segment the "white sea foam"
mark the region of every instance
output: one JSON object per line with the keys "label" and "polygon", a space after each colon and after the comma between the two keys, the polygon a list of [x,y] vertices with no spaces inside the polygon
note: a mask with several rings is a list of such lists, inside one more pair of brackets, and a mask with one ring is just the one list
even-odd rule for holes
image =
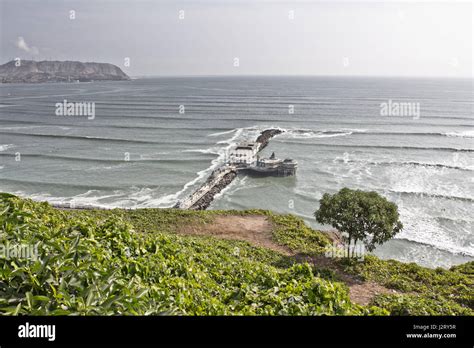
{"label": "white sea foam", "polygon": [[99,190],[89,190],[83,193],[71,197],[53,196],[48,193],[41,193],[27,194],[21,191],[14,192],[16,195],[30,198],[36,201],[46,201],[54,205],[77,207],[85,207],[109,209],[114,208],[139,208],[148,207],[148,202],[152,201],[157,194],[158,188],[138,187],[134,186],[128,189],[114,190],[113,193],[105,194]]}
{"label": "white sea foam", "polygon": [[3,144],[1,145],[0,146],[0,152],[6,151],[7,149],[12,148],[15,146],[12,144]]}
{"label": "white sea foam", "polygon": [[[58,205],[83,207],[106,208],[110,208],[117,207],[116,205],[112,206],[105,204],[100,204],[97,198],[91,199],[83,196],[94,190],[92,190],[77,196],[67,197],[57,196],[53,196],[48,193],[41,193],[27,194],[21,191],[17,191],[12,193],[18,196],[27,197],[33,200],[41,202],[46,201],[54,205]],[[108,196],[102,196],[103,198]]]}
{"label": "white sea foam", "polygon": [[283,137],[294,139],[301,139],[324,138],[328,138],[346,136],[350,135],[354,133],[363,133],[367,131],[364,129],[341,129],[327,130],[329,129],[321,130],[316,130],[300,128],[291,128],[289,129],[284,129]]}
{"label": "white sea foam", "polygon": [[404,225],[404,230],[394,237],[397,239],[404,239],[433,246],[440,250],[444,250],[454,253],[466,255],[474,257],[474,246],[472,245],[465,246],[464,244],[463,237],[458,234],[454,234],[444,228],[430,215],[426,213],[425,207],[420,207],[410,206],[409,208],[403,207],[401,208],[400,217]]}
{"label": "white sea foam", "polygon": [[474,138],[474,131],[463,131],[461,132],[450,132],[442,133],[445,135],[449,137],[453,137],[470,138]]}
{"label": "white sea foam", "polygon": [[462,185],[458,185],[454,176],[449,180],[435,168],[419,167],[415,170],[408,171],[401,167],[390,167],[385,171],[384,171],[386,178],[385,177],[386,187],[390,187],[393,192],[420,194],[425,194],[426,196],[463,197],[467,197],[465,187]]}
{"label": "white sea foam", "polygon": [[232,129],[232,130],[221,132],[209,134],[208,137],[214,137],[228,134],[233,133],[237,131],[237,129]]}
{"label": "white sea foam", "polygon": [[218,152],[217,150],[213,148],[208,148],[210,149],[190,149],[182,150],[182,152],[198,153],[209,154],[218,154]]}
{"label": "white sea foam", "polygon": [[357,156],[353,156],[353,159],[349,159],[349,157],[339,156],[333,159],[333,163],[339,162],[350,163],[359,163],[365,166],[398,166],[419,167],[432,168],[439,171],[443,171],[447,169],[455,170],[474,171],[474,164],[471,165],[467,164],[467,160],[462,159],[458,159],[456,163],[450,162],[431,162],[409,161],[402,161],[390,159],[376,159],[358,158]]}

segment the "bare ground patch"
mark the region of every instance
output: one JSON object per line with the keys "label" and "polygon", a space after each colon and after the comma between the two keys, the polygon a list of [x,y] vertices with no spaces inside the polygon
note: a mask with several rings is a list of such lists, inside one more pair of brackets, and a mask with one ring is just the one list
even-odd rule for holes
{"label": "bare ground patch", "polygon": [[290,254],[288,249],[276,243],[272,239],[272,232],[273,226],[266,216],[256,215],[243,216],[233,215],[223,215],[214,217],[212,222],[204,224],[197,224],[180,226],[176,232],[191,235],[208,235],[224,239],[247,241],[253,245],[275,250],[286,255]]}
{"label": "bare ground patch", "polygon": [[342,282],[348,286],[351,300],[356,303],[363,305],[367,305],[376,295],[392,293],[397,292],[387,288],[377,283],[369,281],[365,281],[356,275],[350,274],[344,271],[339,264],[335,262],[335,259],[322,256],[315,257],[296,255],[296,256],[300,261],[304,261],[314,265],[316,268],[332,270],[336,275],[338,280]]}
{"label": "bare ground patch", "polygon": [[349,287],[349,294],[352,301],[362,305],[367,305],[373,297],[379,294],[393,293],[394,291],[374,282],[363,281],[356,276],[347,273],[342,270],[333,259],[322,256],[318,257],[312,257],[297,255],[290,252],[289,249],[273,241],[272,234],[273,226],[266,216],[256,215],[238,216],[240,215],[223,215],[214,217],[213,222],[202,224],[186,224],[181,226],[177,229],[177,233],[191,235],[213,236],[224,239],[247,241],[253,245],[273,250],[283,254],[293,256],[299,260],[308,262],[313,264],[319,268],[325,268],[334,271],[338,278]]}

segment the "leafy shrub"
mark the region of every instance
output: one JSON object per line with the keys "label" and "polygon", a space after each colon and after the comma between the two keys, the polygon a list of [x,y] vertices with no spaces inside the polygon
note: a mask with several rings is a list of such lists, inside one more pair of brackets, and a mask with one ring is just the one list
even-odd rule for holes
{"label": "leafy shrub", "polygon": [[[433,302],[435,298],[440,299],[440,303],[447,302],[453,304],[457,303],[460,307],[467,307],[474,310],[474,277],[472,273],[472,262],[462,265],[453,267],[451,270],[441,269],[431,269],[422,267],[414,263],[404,263],[393,260],[382,260],[370,255],[365,257],[364,262],[353,262],[347,261],[343,263],[347,271],[360,275],[363,279],[377,282],[387,287],[405,292],[417,293],[427,299],[423,304],[425,307],[436,302]],[[445,312],[441,310],[436,314],[441,315]],[[414,298],[410,297],[411,302],[416,302]],[[441,308],[436,304],[436,310]]]}
{"label": "leafy shrub", "polygon": [[471,261],[466,263],[451,267],[450,270],[454,272],[458,272],[467,275],[474,276],[474,261]]}
{"label": "leafy shrub", "polygon": [[[0,258],[0,313],[7,315],[25,314],[40,315],[144,315],[173,314],[196,315],[342,315],[387,314],[379,308],[366,308],[350,302],[345,286],[316,277],[308,264],[287,264],[282,268],[275,267],[262,260],[282,261],[274,254],[251,247],[247,244],[216,240],[212,238],[196,238],[160,233],[136,233],[120,212],[101,213],[77,212],[73,214],[51,208],[47,203],[38,203],[3,194],[0,199],[0,243],[36,245],[38,252],[37,259],[24,259],[20,257]],[[235,253],[237,244],[240,252]]]}
{"label": "leafy shrub", "polygon": [[330,245],[329,239],[322,233],[312,229],[305,224],[303,220],[292,215],[272,215],[271,217],[276,227],[273,234],[274,239],[279,243],[288,247],[291,251],[304,254],[315,255],[324,253],[326,247]]}
{"label": "leafy shrub", "polygon": [[377,296],[372,300],[372,304],[386,309],[390,311],[392,315],[474,315],[473,311],[456,303],[457,302],[450,301],[440,296],[436,296],[432,298],[418,295],[408,294],[398,294],[394,295],[381,295]]}

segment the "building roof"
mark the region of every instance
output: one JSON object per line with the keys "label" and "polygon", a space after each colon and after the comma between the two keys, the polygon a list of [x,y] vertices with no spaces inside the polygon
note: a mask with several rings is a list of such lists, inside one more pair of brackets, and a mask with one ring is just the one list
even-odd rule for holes
{"label": "building roof", "polygon": [[258,143],[254,142],[247,142],[243,143],[239,143],[235,149],[237,150],[241,149],[245,149],[252,150],[257,147]]}

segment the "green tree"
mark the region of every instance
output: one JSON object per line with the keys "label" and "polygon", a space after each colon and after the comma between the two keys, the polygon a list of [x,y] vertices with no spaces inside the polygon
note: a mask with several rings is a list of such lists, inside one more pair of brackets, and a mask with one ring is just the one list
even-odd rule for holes
{"label": "green tree", "polygon": [[331,225],[339,231],[343,233],[344,240],[348,245],[348,253],[352,241],[355,245],[358,241],[364,242],[366,248],[370,251],[374,250],[376,245],[379,245],[390,239],[396,234],[402,230],[403,226],[399,219],[398,209],[396,204],[389,201],[375,192],[368,192],[343,188],[337,193],[333,195],[325,193],[320,201],[320,208],[315,213],[316,220],[320,223]]}

